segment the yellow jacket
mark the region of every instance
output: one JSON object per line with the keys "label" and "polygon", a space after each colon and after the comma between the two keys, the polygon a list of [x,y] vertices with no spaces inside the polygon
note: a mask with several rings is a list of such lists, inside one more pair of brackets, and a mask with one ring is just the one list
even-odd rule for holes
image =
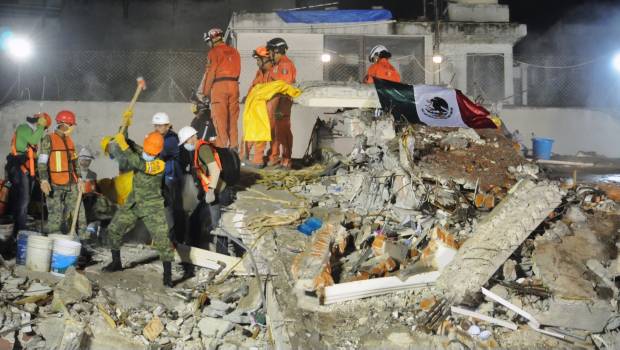
{"label": "yellow jacket", "polygon": [[247,97],[243,114],[243,127],[244,141],[256,142],[261,141],[271,141],[271,130],[267,108],[267,102],[277,94],[282,94],[290,96],[294,98],[301,94],[302,91],[280,80],[268,82],[269,83],[258,84],[252,88]]}

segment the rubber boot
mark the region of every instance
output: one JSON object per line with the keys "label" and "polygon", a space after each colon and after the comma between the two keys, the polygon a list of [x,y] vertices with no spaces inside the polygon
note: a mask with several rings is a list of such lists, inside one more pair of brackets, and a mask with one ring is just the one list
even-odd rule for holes
{"label": "rubber boot", "polygon": [[112,262],[104,267],[103,266],[102,271],[107,272],[119,271],[122,270],[122,265],[121,261],[120,250],[116,249],[112,249],[111,251],[112,257]]}
{"label": "rubber boot", "polygon": [[171,262],[169,261],[164,261],[163,263],[162,261],[163,267],[163,284],[164,286],[172,288],[174,286],[172,282],[172,271]]}
{"label": "rubber boot", "polygon": [[194,265],[187,263],[181,263],[181,265],[183,269],[184,272],[182,278],[184,280],[191,278],[195,276],[195,272]]}

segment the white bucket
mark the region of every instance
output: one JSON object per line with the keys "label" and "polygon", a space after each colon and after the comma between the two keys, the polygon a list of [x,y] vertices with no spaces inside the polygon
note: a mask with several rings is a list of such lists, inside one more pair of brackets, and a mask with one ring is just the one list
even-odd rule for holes
{"label": "white bucket", "polygon": [[58,275],[63,275],[68,268],[76,265],[81,249],[81,243],[68,239],[67,236],[60,238],[55,236],[53,247],[51,266],[51,273]]}
{"label": "white bucket", "polygon": [[28,237],[26,261],[26,266],[28,269],[33,271],[48,272],[50,267],[50,263],[52,247],[52,239],[44,236],[35,236],[33,235]]}

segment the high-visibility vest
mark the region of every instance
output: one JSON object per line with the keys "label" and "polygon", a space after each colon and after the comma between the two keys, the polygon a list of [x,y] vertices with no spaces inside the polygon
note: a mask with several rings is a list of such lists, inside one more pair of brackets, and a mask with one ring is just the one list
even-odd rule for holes
{"label": "high-visibility vest", "polygon": [[86,194],[96,192],[96,183],[94,180],[90,179],[83,179],[84,183],[84,189],[83,193]]}
{"label": "high-visibility vest", "polygon": [[71,176],[76,183],[78,179],[75,167],[73,162],[77,157],[74,144],[70,136],[62,137],[56,133],[50,133],[51,145],[51,149],[48,163],[51,183],[58,185],[66,185],[70,182]]}
{"label": "high-visibility vest", "polygon": [[[29,173],[30,176],[33,177],[35,176],[35,159],[36,147],[28,145],[25,150],[26,158],[26,163],[22,165],[21,164],[21,168],[24,173]],[[18,155],[16,148],[16,133],[14,133],[11,143],[11,153],[14,157]]]}
{"label": "high-visibility vest", "polygon": [[194,160],[193,165],[196,172],[196,175],[200,181],[202,187],[205,192],[209,191],[209,185],[211,181],[211,177],[208,173],[206,166],[201,164],[201,160],[199,158],[199,150],[203,145],[207,145],[211,148],[215,161],[221,171],[222,167],[218,152],[212,144],[205,141],[201,139],[199,139],[194,152]]}

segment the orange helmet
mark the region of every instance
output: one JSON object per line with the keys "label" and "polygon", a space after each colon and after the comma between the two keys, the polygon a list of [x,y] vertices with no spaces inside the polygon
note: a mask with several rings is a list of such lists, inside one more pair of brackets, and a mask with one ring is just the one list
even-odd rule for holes
{"label": "orange helmet", "polygon": [[66,124],[71,125],[75,125],[76,123],[76,117],[74,113],[70,111],[66,110],[62,110],[57,114],[56,118],[56,122],[59,124],[63,123]]}
{"label": "orange helmet", "polygon": [[162,135],[157,131],[153,131],[147,135],[144,140],[143,148],[144,152],[150,155],[155,156],[159,154],[163,149],[164,143],[164,139]]}
{"label": "orange helmet", "polygon": [[258,47],[254,50],[253,55],[254,58],[260,58],[258,57],[265,58],[269,58],[269,53],[266,47],[265,46],[262,46]]}
{"label": "orange helmet", "polygon": [[39,118],[44,117],[46,121],[47,122],[46,127],[50,127],[52,123],[52,120],[50,115],[44,112],[42,112],[34,114],[34,117]]}

